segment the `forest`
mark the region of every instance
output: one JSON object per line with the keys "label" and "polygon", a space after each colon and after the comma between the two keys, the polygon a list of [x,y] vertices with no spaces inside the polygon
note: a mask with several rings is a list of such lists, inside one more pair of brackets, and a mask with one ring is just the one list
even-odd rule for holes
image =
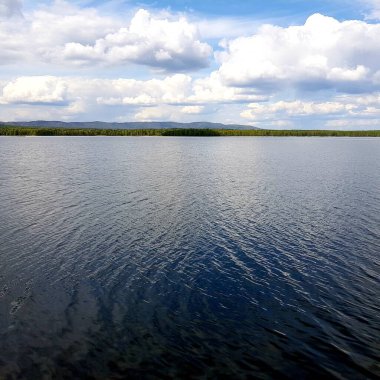
{"label": "forest", "polygon": [[13,126],[0,126],[0,135],[7,136],[206,136],[270,136],[277,137],[275,136],[326,137],[380,137],[380,130],[351,131],[331,130],[268,130],[262,129],[248,130],[226,129],[200,129],[192,128],[170,129],[89,129],[85,128],[79,129],[25,127]]}

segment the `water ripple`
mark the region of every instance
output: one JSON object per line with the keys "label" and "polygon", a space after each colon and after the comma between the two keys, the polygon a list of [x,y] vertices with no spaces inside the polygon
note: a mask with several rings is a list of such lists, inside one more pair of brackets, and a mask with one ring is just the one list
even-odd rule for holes
{"label": "water ripple", "polygon": [[31,139],[2,137],[0,141],[0,197],[2,201],[0,231],[0,378],[88,378],[101,379],[148,378],[275,378],[374,379],[380,377],[380,302],[380,196],[380,139],[194,138],[132,138],[40,137]]}

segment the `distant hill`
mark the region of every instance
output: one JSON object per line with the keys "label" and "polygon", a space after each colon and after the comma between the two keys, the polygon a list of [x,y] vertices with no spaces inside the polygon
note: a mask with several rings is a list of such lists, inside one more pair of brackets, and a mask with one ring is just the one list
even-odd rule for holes
{"label": "distant hill", "polygon": [[17,126],[31,127],[52,128],[79,129],[83,129],[87,128],[92,129],[190,129],[222,129],[245,130],[257,130],[258,128],[252,126],[235,124],[228,124],[205,122],[179,123],[173,122],[126,122],[122,123],[104,122],[97,121],[91,122],[73,122],[51,121],[44,121],[15,122],[0,122],[0,125]]}

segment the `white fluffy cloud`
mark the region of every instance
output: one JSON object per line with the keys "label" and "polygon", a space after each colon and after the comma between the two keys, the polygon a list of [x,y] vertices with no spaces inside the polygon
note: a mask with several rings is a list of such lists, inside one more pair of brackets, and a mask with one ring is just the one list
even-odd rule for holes
{"label": "white fluffy cloud", "polygon": [[33,77],[21,77],[5,85],[2,92],[2,97],[0,97],[0,104],[20,103],[25,104],[32,104],[36,103],[49,104],[64,104],[67,99],[67,94],[68,84],[62,79],[51,76],[37,76]]}
{"label": "white fluffy cloud", "polygon": [[[151,106],[159,104],[176,104],[185,102],[191,92],[192,77],[184,74],[176,74],[162,79],[153,79],[144,81],[129,79],[105,80],[101,80],[102,86],[101,97],[97,96],[97,103],[105,105],[124,105],[147,106]],[[98,80],[92,83],[99,83]]]}
{"label": "white fluffy cloud", "polygon": [[[280,128],[302,127],[314,123],[315,127],[341,128],[353,126],[375,128],[380,117],[380,23],[374,22],[380,9],[379,0],[359,0],[369,5],[367,17],[373,21],[340,21],[318,14],[311,15],[303,25],[284,27],[258,24],[247,19],[199,20],[194,15],[189,17],[164,11],[130,10],[131,13],[117,14],[82,4],[93,4],[97,2],[56,0],[39,2],[23,11],[21,0],[0,0],[0,120],[30,119],[123,120],[173,120],[192,121],[203,119],[225,122],[253,123],[257,126]],[[219,50],[214,55],[211,45],[223,35]],[[195,69],[205,68],[210,64],[210,68],[193,73]]]}
{"label": "white fluffy cloud", "polygon": [[183,108],[182,106],[181,112],[187,114],[197,114],[201,113],[204,109],[204,106],[184,106]]}
{"label": "white fluffy cloud", "polygon": [[139,10],[131,21],[129,27],[124,27],[97,40],[91,45],[73,42],[65,44],[62,50],[57,53],[66,61],[76,61],[82,63],[91,63],[95,61],[99,61],[109,64],[118,64],[126,62],[131,62],[159,68],[168,71],[184,71],[196,69],[207,66],[212,50],[207,43],[201,42],[196,27],[182,17],[177,20],[171,20],[164,18],[155,18],[147,10]]}
{"label": "white fluffy cloud", "polygon": [[148,121],[163,120],[167,120],[171,121],[178,120],[178,116],[176,112],[171,108],[173,107],[164,106],[160,106],[162,107],[143,108],[139,110],[138,111],[135,115],[134,118],[138,121]]}
{"label": "white fluffy cloud", "polygon": [[287,88],[293,88],[313,90],[333,88],[339,91],[348,92],[368,91],[380,85],[380,24],[370,24],[363,21],[347,21],[339,22],[333,18],[315,14],[308,18],[304,25],[285,28],[271,25],[265,25],[260,28],[257,34],[224,42],[225,51],[219,54],[221,65],[219,72],[221,76],[227,84],[237,86],[251,86],[271,91]]}
{"label": "white fluffy cloud", "polygon": [[[201,40],[196,26],[188,21],[183,17],[178,17],[168,14],[158,14],[154,16],[145,10],[141,9],[135,13],[130,22],[126,22],[120,18],[113,18],[100,15],[97,10],[90,8],[81,9],[64,1],[57,1],[53,5],[42,7],[30,13],[25,14],[25,18],[18,20],[16,24],[14,20],[9,20],[0,24],[0,63],[16,62],[21,59],[33,62],[41,62],[64,66],[76,65],[93,66],[98,64],[114,66],[130,63],[144,65],[165,71],[189,71],[208,66],[213,49],[206,43]],[[9,16],[19,10],[18,2],[7,0],[0,9],[0,15]]]}
{"label": "white fluffy cloud", "polygon": [[62,0],[58,0],[47,6],[42,6],[31,12],[25,14],[24,24],[26,29],[22,31],[24,38],[29,39],[24,33],[29,33],[29,38],[33,48],[42,58],[50,53],[56,48],[61,49],[67,43],[73,42],[86,45],[91,44],[97,39],[122,27],[123,23],[121,19],[109,16],[103,15],[97,10],[93,8],[81,8]]}
{"label": "white fluffy cloud", "polygon": [[[210,113],[219,112],[229,115],[232,110],[246,122],[261,127],[281,128],[302,127],[312,119],[318,121],[320,128],[324,126],[331,128],[334,124],[338,128],[354,126],[373,128],[380,127],[375,121],[380,119],[380,92],[361,96],[349,95],[336,96],[328,101],[307,101],[303,100],[283,101],[275,101],[250,92],[242,92],[242,89],[225,87],[214,78],[193,80],[189,75],[175,74],[162,79],[141,80],[127,79],[91,79],[76,77],[64,77],[44,76],[20,77],[14,80],[3,82],[0,88],[0,104],[9,106],[18,111],[8,120],[18,118],[26,112],[25,106],[29,107],[33,114],[49,115],[54,118],[80,118],[84,115],[111,115],[112,120],[191,120],[196,115],[207,114],[210,118]],[[236,116],[228,119],[235,122],[240,121]],[[55,110],[47,111],[54,106]]]}
{"label": "white fluffy cloud", "polygon": [[255,103],[249,104],[249,109],[243,112],[242,116],[248,119],[254,119],[262,117],[264,115],[265,117],[272,116],[276,114],[283,114],[289,116],[300,116],[323,115],[328,115],[340,113],[350,112],[358,107],[353,104],[345,104],[341,102],[326,102],[322,103],[310,102],[305,102],[298,100],[294,101],[282,101],[266,104],[261,104]]}
{"label": "white fluffy cloud", "polygon": [[5,104],[23,103],[27,104],[38,103],[61,103],[81,100],[107,106],[133,106],[148,107],[160,105],[177,105],[183,108],[183,113],[199,113],[202,105],[213,103],[243,103],[263,101],[268,98],[258,95],[244,92],[240,89],[223,86],[215,77],[195,80],[191,76],[183,74],[174,74],[161,79],[140,80],[130,79],[90,79],[74,77],[68,77],[41,76],[21,77],[4,83],[0,103]]}
{"label": "white fluffy cloud", "polygon": [[278,127],[282,128],[287,124],[292,125],[296,125],[300,128],[305,128],[310,124],[310,120],[316,122],[319,127],[344,129],[367,128],[380,128],[380,94],[376,93],[368,96],[359,97],[353,96],[342,96],[336,97],[331,101],[322,102],[304,101],[299,100],[291,101],[282,101],[263,103],[262,104],[254,103],[249,104],[247,109],[241,112],[241,117],[254,123],[259,126],[262,124],[266,126]]}

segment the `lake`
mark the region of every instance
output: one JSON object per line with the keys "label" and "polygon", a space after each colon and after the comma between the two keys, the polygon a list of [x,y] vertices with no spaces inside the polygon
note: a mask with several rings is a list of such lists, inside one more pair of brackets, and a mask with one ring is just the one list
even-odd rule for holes
{"label": "lake", "polygon": [[38,379],[211,378],[245,379],[300,378],[375,379],[380,375],[380,138],[130,137],[0,137],[0,378]]}

